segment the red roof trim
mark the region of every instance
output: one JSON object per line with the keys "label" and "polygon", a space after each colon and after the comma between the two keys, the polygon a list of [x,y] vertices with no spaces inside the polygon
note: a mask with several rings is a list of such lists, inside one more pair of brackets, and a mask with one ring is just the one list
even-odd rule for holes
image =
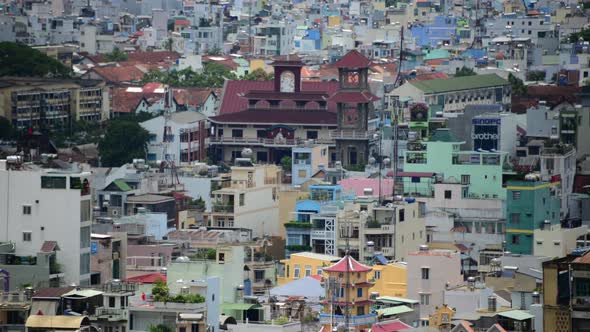
{"label": "red roof trim", "polygon": [[324,271],[333,272],[367,272],[373,269],[360,263],[350,256],[346,255],[348,256],[343,257],[340,261],[329,267],[324,269]]}
{"label": "red roof trim", "polygon": [[367,68],[371,66],[372,62],[357,50],[351,50],[339,60],[333,64],[338,68]]}

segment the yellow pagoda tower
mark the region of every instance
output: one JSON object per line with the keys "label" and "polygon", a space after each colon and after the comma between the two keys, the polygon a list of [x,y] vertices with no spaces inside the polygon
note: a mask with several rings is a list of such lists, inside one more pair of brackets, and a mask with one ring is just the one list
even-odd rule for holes
{"label": "yellow pagoda tower", "polygon": [[369,280],[369,273],[373,269],[360,263],[350,256],[347,255],[332,266],[328,267],[323,270],[327,276],[325,283],[326,291],[326,298],[324,302],[324,311],[320,316],[320,322],[322,323],[324,332],[337,331],[349,331],[349,329],[353,329],[357,331],[368,331],[377,319],[376,314],[370,312],[370,308],[371,302],[369,289],[374,285]]}

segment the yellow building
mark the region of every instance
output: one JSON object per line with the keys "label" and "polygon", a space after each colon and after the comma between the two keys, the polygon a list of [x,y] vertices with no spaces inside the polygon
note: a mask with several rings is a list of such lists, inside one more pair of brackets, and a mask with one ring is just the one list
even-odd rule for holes
{"label": "yellow building", "polygon": [[295,280],[303,278],[307,276],[324,275],[323,270],[327,267],[340,260],[339,257],[308,252],[303,252],[299,253],[291,254],[289,259],[285,259],[280,261],[281,266],[278,278],[276,283],[280,286]]}
{"label": "yellow building", "polygon": [[451,320],[455,313],[454,309],[445,304],[440,307],[436,307],[434,314],[429,317],[429,326],[439,329],[450,329],[451,325]]}
{"label": "yellow building", "polygon": [[407,286],[406,282],[407,278],[407,267],[405,264],[397,263],[391,263],[386,265],[376,265],[372,266],[373,270],[370,274],[372,280],[374,280],[374,286],[370,289],[371,293],[376,293],[380,296],[389,296],[406,298],[407,292]]}
{"label": "yellow building", "polygon": [[328,16],[328,26],[331,27],[342,25],[341,24],[340,16]]}
{"label": "yellow building", "polygon": [[361,264],[349,255],[347,255],[335,264],[323,270],[326,275],[326,300],[323,301],[324,307],[324,313],[320,315],[320,322],[324,327],[324,331],[332,331],[334,327],[343,324],[347,330],[363,331],[368,329],[377,321],[377,315],[370,312],[370,288],[374,285],[369,280],[372,268]]}

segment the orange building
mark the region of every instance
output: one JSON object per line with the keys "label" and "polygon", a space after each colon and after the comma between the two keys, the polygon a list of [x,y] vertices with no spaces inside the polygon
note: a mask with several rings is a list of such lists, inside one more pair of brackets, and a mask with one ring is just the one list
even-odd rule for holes
{"label": "orange building", "polygon": [[342,326],[351,328],[357,331],[369,331],[370,327],[376,322],[376,314],[370,313],[370,308],[371,302],[369,289],[374,285],[369,280],[369,273],[373,269],[360,263],[350,256],[347,255],[335,264],[323,270],[327,278],[326,283],[326,299],[324,302],[324,313],[320,315],[320,321],[324,326],[323,331],[332,331],[334,327]]}

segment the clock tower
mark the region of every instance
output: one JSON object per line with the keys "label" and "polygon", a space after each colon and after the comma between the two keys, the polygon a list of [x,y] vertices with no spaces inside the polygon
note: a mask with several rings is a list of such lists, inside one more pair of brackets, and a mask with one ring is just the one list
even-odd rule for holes
{"label": "clock tower", "polygon": [[337,104],[338,120],[338,128],[333,135],[336,140],[336,151],[343,166],[350,166],[365,165],[369,157],[370,145],[373,141],[373,132],[369,126],[370,121],[374,118],[373,102],[380,99],[370,92],[368,82],[368,74],[371,61],[356,50],[352,50],[333,65],[339,69],[339,90],[330,97],[329,101]]}

